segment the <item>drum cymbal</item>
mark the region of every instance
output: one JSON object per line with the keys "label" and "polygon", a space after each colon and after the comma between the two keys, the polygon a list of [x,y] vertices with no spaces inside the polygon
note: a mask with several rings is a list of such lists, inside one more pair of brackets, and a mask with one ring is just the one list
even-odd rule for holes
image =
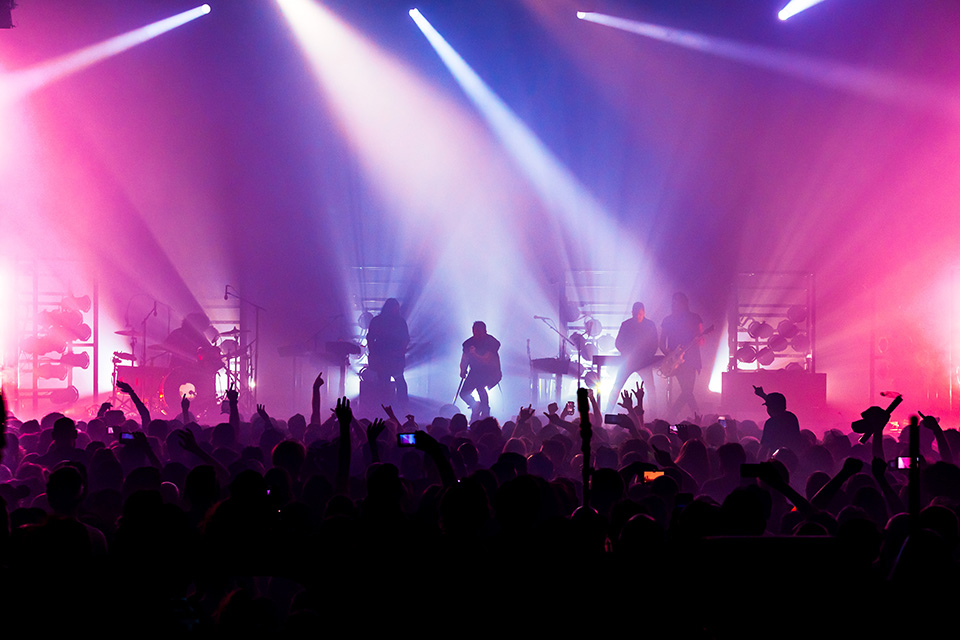
{"label": "drum cymbal", "polygon": [[124,352],[113,352],[113,356],[119,360],[134,361],[138,359],[132,354]]}
{"label": "drum cymbal", "polygon": [[129,329],[126,329],[113,332],[117,335],[128,337],[137,337],[141,334],[135,330]]}
{"label": "drum cymbal", "polygon": [[227,331],[221,332],[219,335],[222,337],[226,336],[227,337],[238,337],[242,333],[249,333],[249,330],[241,330],[236,327],[234,329]]}

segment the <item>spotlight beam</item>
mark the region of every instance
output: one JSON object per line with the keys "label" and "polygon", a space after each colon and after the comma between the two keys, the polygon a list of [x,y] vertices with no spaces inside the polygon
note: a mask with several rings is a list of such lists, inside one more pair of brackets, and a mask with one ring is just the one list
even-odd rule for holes
{"label": "spotlight beam", "polygon": [[0,103],[18,100],[49,84],[138,45],[146,42],[160,35],[210,13],[211,9],[209,3],[197,7],[84,48],[23,70],[7,73],[0,77]]}
{"label": "spotlight beam", "polygon": [[738,41],[592,12],[578,12],[578,17],[583,20],[619,29],[692,50],[759,68],[777,72],[824,86],[881,101],[915,109],[939,112],[949,117],[960,119],[960,99],[952,92],[940,86],[828,60],[786,52]]}
{"label": "spotlight beam", "polygon": [[650,277],[654,276],[651,265],[632,244],[630,234],[611,223],[612,217],[518,116],[505,104],[417,9],[411,9],[409,14],[464,91],[478,109],[501,142],[537,192],[541,200],[550,211],[559,218],[574,240],[571,246],[582,250],[582,257],[568,261],[575,268],[617,268],[616,260]]}
{"label": "spotlight beam", "polygon": [[782,22],[797,14],[813,6],[823,2],[823,0],[790,0],[786,6],[778,12],[778,17]]}

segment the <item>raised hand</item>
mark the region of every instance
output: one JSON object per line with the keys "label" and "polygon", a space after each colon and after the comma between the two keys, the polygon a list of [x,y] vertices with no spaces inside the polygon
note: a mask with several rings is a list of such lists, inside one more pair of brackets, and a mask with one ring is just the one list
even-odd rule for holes
{"label": "raised hand", "polygon": [[325,384],[325,382],[322,377],[323,373],[322,374],[322,370],[317,376],[313,384],[313,389],[318,389]]}
{"label": "raised hand", "polygon": [[533,416],[535,412],[532,408],[532,404],[525,408],[521,406],[519,410],[517,424],[524,422],[528,420]]}
{"label": "raised hand", "polygon": [[938,418],[931,416],[925,415],[921,412],[917,411],[919,415],[922,419],[920,423],[920,426],[928,428],[935,432],[941,429]]}
{"label": "raised hand", "polygon": [[844,475],[852,476],[861,471],[863,467],[863,462],[858,458],[848,457],[844,462],[841,470]]}
{"label": "raised hand", "polygon": [[654,451],[654,457],[657,462],[661,467],[665,467],[672,466],[673,462],[669,452],[659,449],[655,445],[651,445]]}
{"label": "raised hand", "polygon": [[629,390],[626,390],[621,393],[621,401],[617,404],[629,412],[633,411],[633,399]]}
{"label": "raised hand", "polygon": [[231,385],[226,392],[226,397],[230,403],[234,403],[238,402],[239,396],[239,392],[235,386]]}
{"label": "raised hand", "polygon": [[762,386],[759,386],[753,385],[755,395],[765,399],[767,394],[764,391]]}
{"label": "raised hand", "polygon": [[175,431],[177,433],[180,446],[185,450],[192,453],[196,453],[202,450],[196,440],[196,438],[192,431],[188,429],[179,429]]}
{"label": "raised hand", "polygon": [[638,406],[642,406],[642,403],[645,395],[644,380],[636,384],[636,388],[634,392],[637,402]]}
{"label": "raised hand", "polygon": [[784,484],[783,480],[776,468],[771,462],[760,462],[758,468],[757,476],[759,480],[772,487],[778,487]]}
{"label": "raised hand", "polygon": [[380,405],[386,414],[389,419],[399,424],[399,421],[395,414],[393,409],[391,405]]}
{"label": "raised hand", "polygon": [[366,429],[366,434],[368,441],[374,441],[384,430],[386,425],[384,420],[380,418],[376,418]]}
{"label": "raised hand", "polygon": [[432,448],[439,446],[438,441],[425,431],[416,431],[415,434],[414,445],[417,450],[427,451]]}
{"label": "raised hand", "polygon": [[181,401],[181,407],[184,418],[186,421],[190,405],[190,401],[185,393]]}
{"label": "raised hand", "polygon": [[268,414],[265,409],[265,404],[257,404],[256,407],[257,414],[264,420],[265,426],[270,427],[272,423]]}
{"label": "raised hand", "polygon": [[112,408],[112,403],[108,402],[103,402],[98,410],[97,417],[103,417],[104,414]]}
{"label": "raised hand", "polygon": [[575,413],[575,409],[573,404],[567,403],[564,407],[563,411],[561,413],[561,419],[566,418],[566,417]]}
{"label": "raised hand", "polygon": [[117,387],[120,391],[129,395],[133,395],[135,393],[132,387],[129,383],[122,381],[118,380],[116,384]]}
{"label": "raised hand", "polygon": [[341,426],[350,424],[353,418],[353,414],[350,406],[350,402],[348,398],[344,396],[343,398],[337,400],[336,406],[334,412]]}

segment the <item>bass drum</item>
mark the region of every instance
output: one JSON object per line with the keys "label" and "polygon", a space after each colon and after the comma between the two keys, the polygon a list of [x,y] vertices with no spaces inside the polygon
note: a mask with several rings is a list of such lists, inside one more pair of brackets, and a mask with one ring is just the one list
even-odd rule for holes
{"label": "bass drum", "polygon": [[197,417],[205,414],[218,411],[219,407],[216,389],[216,373],[192,367],[179,367],[172,370],[163,380],[161,395],[161,406],[164,413],[168,418],[176,417],[181,414],[181,401],[184,395],[190,402],[190,411]]}

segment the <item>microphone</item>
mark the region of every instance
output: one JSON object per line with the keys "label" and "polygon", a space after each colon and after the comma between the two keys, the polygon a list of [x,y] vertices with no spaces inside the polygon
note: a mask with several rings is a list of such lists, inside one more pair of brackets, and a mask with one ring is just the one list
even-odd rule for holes
{"label": "microphone", "polygon": [[898,397],[902,395],[901,393],[894,391],[881,391],[880,394],[883,397]]}
{"label": "microphone", "polygon": [[226,285],[225,286],[224,299],[225,301],[228,300],[228,296],[229,284],[228,284]]}
{"label": "microphone", "polygon": [[158,315],[157,310],[157,301],[155,301],[154,304],[152,313],[155,318]]}

